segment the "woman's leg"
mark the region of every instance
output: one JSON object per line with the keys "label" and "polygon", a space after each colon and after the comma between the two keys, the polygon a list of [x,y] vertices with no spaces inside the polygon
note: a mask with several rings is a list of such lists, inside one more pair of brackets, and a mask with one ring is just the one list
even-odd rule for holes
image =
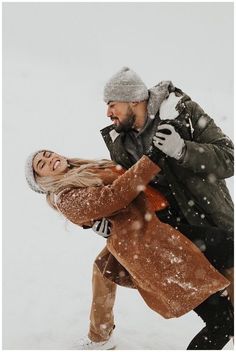
{"label": "woman's leg", "polygon": [[90,316],[90,327],[88,336],[91,340],[95,342],[99,342],[108,340],[114,328],[114,323],[113,308],[114,304],[117,285],[103,276],[95,263],[94,262],[93,273],[92,285],[93,291],[93,296],[91,309]]}
{"label": "woman's leg", "polygon": [[193,339],[188,346],[187,350],[221,350],[226,344],[234,334],[234,327],[233,308],[228,295],[226,296],[218,292],[211,296],[201,304],[193,310],[202,318],[206,325]]}

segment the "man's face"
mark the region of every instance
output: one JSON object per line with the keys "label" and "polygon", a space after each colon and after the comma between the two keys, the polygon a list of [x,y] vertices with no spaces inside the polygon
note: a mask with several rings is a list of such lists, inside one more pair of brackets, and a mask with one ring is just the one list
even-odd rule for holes
{"label": "man's face", "polygon": [[133,126],[135,121],[135,117],[136,117],[130,105],[130,103],[124,102],[117,102],[113,101],[115,102],[109,102],[108,105],[107,111],[107,115],[112,121],[114,125],[115,131],[119,133],[122,131],[128,132]]}

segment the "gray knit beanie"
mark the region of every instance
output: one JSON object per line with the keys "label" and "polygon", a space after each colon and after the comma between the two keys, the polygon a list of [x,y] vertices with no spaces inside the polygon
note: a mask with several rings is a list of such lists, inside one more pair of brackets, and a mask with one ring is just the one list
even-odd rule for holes
{"label": "gray knit beanie", "polygon": [[130,102],[138,102],[143,101],[148,99],[148,90],[146,86],[139,76],[133,71],[129,67],[124,67],[114,75],[111,78],[106,84],[104,90],[104,100],[107,104],[111,101]]}
{"label": "gray knit beanie", "polygon": [[32,190],[38,193],[46,193],[37,183],[35,178],[35,174],[33,168],[33,160],[36,155],[40,152],[45,151],[43,150],[39,150],[36,152],[34,152],[30,154],[26,161],[25,166],[25,176],[28,184]]}

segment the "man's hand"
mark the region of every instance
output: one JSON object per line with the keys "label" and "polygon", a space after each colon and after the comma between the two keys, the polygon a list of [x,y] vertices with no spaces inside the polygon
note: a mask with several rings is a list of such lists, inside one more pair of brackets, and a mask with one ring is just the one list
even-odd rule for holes
{"label": "man's hand", "polygon": [[103,218],[100,220],[95,221],[92,227],[92,230],[99,235],[105,238],[108,238],[110,236],[111,230],[111,225],[109,221],[105,218]]}
{"label": "man's hand", "polygon": [[184,141],[180,136],[178,132],[176,132],[173,126],[168,124],[163,124],[158,127],[156,135],[153,138],[153,145],[167,155],[174,158],[178,160],[182,157],[185,148],[185,144]]}

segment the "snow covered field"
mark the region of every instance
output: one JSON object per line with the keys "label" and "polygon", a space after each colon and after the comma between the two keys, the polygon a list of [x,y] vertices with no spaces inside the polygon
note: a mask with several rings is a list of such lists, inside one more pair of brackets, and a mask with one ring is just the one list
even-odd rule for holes
{"label": "snow covered field", "polygon": [[[128,3],[4,3],[3,11],[3,197],[3,349],[55,349],[72,349],[77,339],[87,333],[91,296],[91,275],[93,259],[106,243],[90,230],[82,230],[66,221],[46,204],[44,197],[29,190],[24,180],[24,162],[30,152],[46,147],[68,156],[79,156],[87,158],[103,158],[109,156],[98,130],[110,123],[105,116],[105,105],[102,101],[103,86],[108,78],[125,64],[140,74],[145,83],[150,87],[165,79],[170,79],[192,97],[213,117],[226,134],[233,138],[233,5],[229,3]],[[115,306],[117,349],[136,350],[184,350],[190,341],[203,325],[200,318],[192,312],[178,319],[165,320],[149,309],[135,290],[119,288]],[[228,185],[233,195],[233,179],[228,179]],[[230,341],[224,349],[234,349]]]}

